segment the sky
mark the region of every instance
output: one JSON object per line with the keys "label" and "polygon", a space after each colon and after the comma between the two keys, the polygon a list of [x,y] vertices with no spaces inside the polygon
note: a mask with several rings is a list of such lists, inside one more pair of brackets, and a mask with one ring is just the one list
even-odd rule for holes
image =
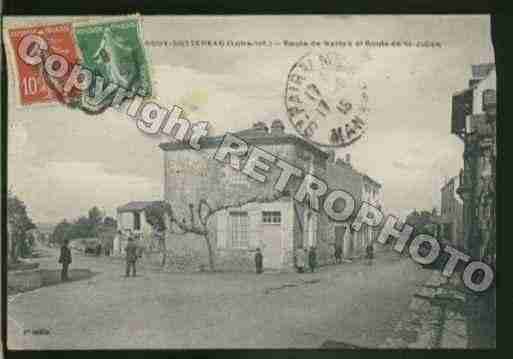
{"label": "sky", "polygon": [[[440,189],[445,179],[458,174],[462,165],[463,142],[450,133],[451,97],[453,93],[467,87],[472,64],[494,61],[489,16],[438,16],[417,15],[413,16],[279,16],[251,17],[154,16],[141,18],[144,40],[261,40],[284,41],[310,40],[439,41],[443,48],[322,48],[314,51],[337,52],[356,62],[366,60],[358,75],[368,83],[369,105],[368,130],[364,137],[348,147],[337,149],[338,157],[350,152],[352,165],[383,184],[385,210],[403,217],[413,209],[429,209],[440,204]],[[157,144],[169,140],[163,136],[147,136],[124,113],[111,109],[98,116],[91,116],[57,105],[20,108],[15,103],[12,62],[9,65],[8,184],[27,205],[35,222],[53,222],[79,217],[95,204],[113,216],[117,207],[133,200],[154,200],[163,198],[163,155]],[[192,121],[208,121],[211,125],[210,133],[216,135],[247,128],[258,120],[270,124],[273,119],[282,119],[289,133],[295,133],[288,121],[283,99],[288,70],[299,58],[312,49],[308,47],[236,48],[188,48],[147,46],[147,50],[155,92],[155,101],[170,108],[175,104],[184,107]],[[11,18],[6,21],[7,26],[43,21],[29,18]],[[48,18],[47,22],[61,22],[71,18]]]}

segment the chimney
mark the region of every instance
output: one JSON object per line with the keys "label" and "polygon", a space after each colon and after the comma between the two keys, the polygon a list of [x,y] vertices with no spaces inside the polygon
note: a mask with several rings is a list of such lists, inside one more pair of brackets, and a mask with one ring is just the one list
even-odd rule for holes
{"label": "chimney", "polygon": [[281,120],[277,119],[276,119],[272,121],[271,128],[271,134],[275,135],[279,135],[284,134],[284,126]]}
{"label": "chimney", "polygon": [[255,123],[254,123],[252,128],[251,131],[252,133],[260,135],[264,135],[268,134],[268,128],[266,124],[264,122],[260,121]]}
{"label": "chimney", "polygon": [[345,166],[346,164],[341,158],[337,158],[335,162],[336,164],[341,166]]}

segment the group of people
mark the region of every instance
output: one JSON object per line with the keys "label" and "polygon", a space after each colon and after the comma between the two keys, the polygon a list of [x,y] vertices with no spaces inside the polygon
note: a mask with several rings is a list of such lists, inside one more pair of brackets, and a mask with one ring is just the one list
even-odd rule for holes
{"label": "group of people", "polygon": [[[130,235],[128,238],[127,244],[125,248],[126,256],[126,267],[125,276],[129,278],[130,272],[134,278],[136,275],[136,264],[137,260],[141,257],[141,248],[134,242],[135,236]],[[62,265],[61,276],[61,281],[70,281],[68,273],[69,267],[72,262],[72,258],[71,251],[69,247],[69,240],[65,239],[62,244],[60,251],[60,255],[58,261]]]}
{"label": "group of people", "polygon": [[[365,259],[367,259],[369,264],[373,262],[372,261],[374,257],[374,248],[372,243],[370,243],[366,246],[365,251]],[[342,246],[337,245],[335,248],[334,254],[335,258],[335,263],[339,264],[342,263],[343,255],[343,250]]]}
{"label": "group of people", "polygon": [[[300,248],[297,250],[295,255],[296,269],[299,273],[303,273],[308,269],[313,273],[317,267],[317,259],[316,248],[312,245],[308,250],[305,248]],[[255,265],[257,274],[261,274],[263,271],[263,255],[261,249],[257,247],[255,255]]]}
{"label": "group of people", "polygon": [[[295,253],[295,267],[298,273],[303,273],[307,271],[314,272],[318,265],[317,260],[316,246],[312,246],[308,249],[304,248],[298,248]],[[256,273],[259,274],[263,272],[263,255],[260,248],[257,248],[255,255],[255,261]],[[368,264],[372,264],[372,260],[374,259],[374,249],[372,243],[370,243],[366,246],[365,253],[365,258]],[[338,264],[342,262],[342,254],[343,250],[341,246],[336,246],[334,254],[335,256],[335,262]]]}
{"label": "group of people", "polygon": [[[315,246],[311,246],[309,249],[303,248],[297,248],[295,255],[295,266],[298,273],[303,273],[308,270],[313,273],[318,266],[317,261],[317,255]],[[135,236],[130,234],[125,248],[126,256],[126,267],[125,276],[129,277],[131,272],[134,277],[136,276],[136,262],[141,256],[141,248],[134,242]],[[69,280],[68,273],[68,268],[72,261],[71,252],[68,245],[70,240],[65,240],[62,245],[59,260],[62,265],[61,280],[65,281]],[[260,248],[257,248],[254,259],[255,261],[256,273],[260,275],[263,271],[263,255]],[[374,258],[373,246],[370,243],[366,248],[366,259],[370,261]],[[342,247],[335,247],[335,259],[337,263],[340,263],[342,258]]]}
{"label": "group of people", "polygon": [[298,273],[303,273],[309,269],[311,273],[314,272],[317,266],[317,256],[316,249],[313,245],[309,249],[303,248],[298,248],[295,255],[296,261],[296,269]]}

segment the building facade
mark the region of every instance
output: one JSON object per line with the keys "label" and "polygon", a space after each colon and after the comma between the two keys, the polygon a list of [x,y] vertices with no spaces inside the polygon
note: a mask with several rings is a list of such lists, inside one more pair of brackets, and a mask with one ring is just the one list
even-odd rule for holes
{"label": "building facade", "polygon": [[448,180],[441,189],[441,209],[438,223],[440,224],[439,237],[450,243],[455,247],[461,250],[464,250],[464,236],[463,213],[463,202],[456,191],[459,187],[459,176],[455,176]]}
{"label": "building facade", "polygon": [[[329,157],[327,167],[327,180],[331,188],[340,188],[343,182],[342,188],[353,195],[357,203],[366,202],[371,204],[381,209],[383,208],[383,198],[382,185],[367,175],[360,172],[353,167],[350,154],[346,154],[345,159]],[[342,249],[342,255],[344,259],[349,260],[362,256],[364,254],[366,246],[370,244],[377,236],[378,229],[369,227],[365,224],[359,232],[353,232],[350,226],[352,219],[350,219],[345,223],[337,223],[328,220],[324,223],[330,243],[334,243],[335,247],[340,246]]]}
{"label": "building facade", "polygon": [[453,99],[452,132],[462,139],[464,143],[464,169],[460,172],[458,192],[464,203],[463,220],[465,230],[464,235],[465,248],[473,258],[487,261],[493,264],[495,260],[495,193],[496,161],[497,152],[496,145],[496,74],[494,64],[480,64],[472,67],[472,77],[469,82],[469,88],[454,95]]}
{"label": "building facade", "polygon": [[[472,66],[472,77],[469,82],[469,88],[453,95],[452,132],[461,138],[464,143],[464,168],[460,173],[460,184],[457,190],[463,201],[464,242],[466,253],[471,256],[472,260],[479,260],[487,263],[496,269],[496,159],[497,155],[496,130],[496,73],[494,64],[481,64]],[[467,294],[466,301],[471,309],[468,313],[467,320],[468,348],[495,347],[496,333],[496,289],[492,288],[483,295],[477,296],[472,293]]]}
{"label": "building facade", "polygon": [[[258,183],[243,173],[232,168],[229,164],[223,165],[213,159],[216,150],[224,137],[208,137],[203,139],[201,151],[196,151],[181,144],[165,143],[160,145],[164,155],[164,200],[183,214],[177,216],[185,224],[194,229],[193,223],[198,222],[199,203],[207,202],[211,208],[218,208],[205,225],[208,229],[208,242],[193,229],[182,233],[173,230],[166,234],[166,248],[175,256],[197,263],[208,263],[208,245],[215,256],[216,270],[254,270],[254,255],[257,248],[262,250],[264,268],[280,270],[293,270],[295,263],[295,253],[297,249],[315,247],[319,264],[334,262],[335,245],[344,246],[344,257],[349,258],[362,254],[372,235],[369,231],[356,234],[350,232],[349,225],[353,218],[344,223],[334,223],[325,214],[313,210],[308,202],[299,203],[292,197],[301,180],[293,177],[286,189],[277,196],[271,189],[280,172],[273,169],[269,171],[266,184]],[[274,155],[307,173],[326,180],[330,189],[344,189],[354,196],[358,207],[361,200],[369,197],[369,201],[380,201],[381,187],[377,182],[355,170],[349,162],[335,159],[334,153],[326,152],[297,136],[285,133],[282,122],[276,119],[269,128],[263,123],[255,124],[253,128],[234,134],[246,142]],[[229,207],[225,203],[237,204]],[[174,228],[171,222],[168,227]]]}

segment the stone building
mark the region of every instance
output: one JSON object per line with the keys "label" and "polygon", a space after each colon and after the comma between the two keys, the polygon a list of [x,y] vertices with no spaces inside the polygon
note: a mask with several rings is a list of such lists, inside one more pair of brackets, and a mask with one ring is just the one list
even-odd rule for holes
{"label": "stone building", "polygon": [[459,176],[455,176],[447,181],[441,189],[441,212],[439,218],[440,229],[439,236],[461,250],[464,249],[464,237],[463,214],[463,202],[457,193],[457,188],[459,188]]}
{"label": "stone building", "polygon": [[[469,87],[453,95],[452,124],[452,132],[462,139],[464,143],[464,168],[460,173],[460,184],[457,190],[464,203],[463,214],[465,251],[474,260],[478,260],[489,263],[492,267],[496,268],[496,159],[497,155],[496,132],[496,73],[494,63],[472,65],[472,77],[469,82]],[[495,347],[496,319],[496,289],[492,288],[483,295],[477,296],[469,292],[466,297],[466,302],[471,309],[468,313],[467,328],[469,348],[476,348]]]}
{"label": "stone building", "polygon": [[[292,198],[302,179],[292,178],[284,192],[276,193],[272,188],[278,177],[279,170],[271,169],[264,184],[259,183],[240,171],[233,169],[230,162],[224,165],[213,159],[217,148],[223,142],[223,136],[202,138],[201,150],[197,151],[181,143],[161,143],[164,156],[164,200],[175,208],[176,226],[181,227],[166,234],[166,247],[172,256],[185,258],[199,266],[209,263],[209,248],[213,254],[217,270],[254,270],[254,255],[257,248],[262,249],[265,269],[290,270],[294,268],[295,249],[316,247],[318,260],[321,265],[332,262],[336,243],[343,244],[345,257],[352,257],[363,253],[365,242],[370,240],[372,234],[363,230],[356,235],[347,230],[352,218],[346,223],[334,223],[324,214],[313,210],[308,203],[300,203]],[[295,135],[285,133],[282,121],[274,120],[270,129],[263,123],[256,123],[254,127],[233,134],[249,144],[274,155],[307,173],[326,180],[330,189],[344,189],[354,196],[358,207],[361,200],[380,201],[381,187],[376,181],[354,169],[348,158],[344,161],[335,159],[334,153],[327,152]],[[208,203],[209,208],[217,209],[204,225],[200,223],[201,203]],[[208,229],[208,235],[201,235],[203,226]],[[168,227],[173,229],[173,222]]]}
{"label": "stone building", "polygon": [[[327,180],[331,188],[342,188],[352,194],[357,202],[365,201],[381,209],[383,205],[382,189],[380,184],[367,175],[359,172],[352,166],[350,154],[346,154],[345,160],[339,158],[335,160],[330,157],[327,162]],[[366,246],[373,241],[377,234],[378,229],[372,229],[367,226],[363,226],[359,232],[355,233],[350,229],[351,220],[345,223],[337,223],[325,218],[326,234],[330,243],[334,243],[334,246],[341,246],[343,258],[350,259],[363,255]]]}
{"label": "stone building", "polygon": [[462,139],[465,145],[464,154],[464,168],[460,173],[458,193],[464,202],[464,214],[463,219],[465,230],[465,247],[472,257],[478,259],[483,259],[494,262],[495,258],[495,191],[496,141],[496,74],[494,64],[482,64],[472,66],[472,77],[469,82],[469,88],[453,95],[452,132]]}
{"label": "stone building", "polygon": [[[384,200],[382,188],[381,184],[372,178],[365,174],[361,174],[362,178],[362,187],[361,185],[362,200],[382,210],[384,209]],[[356,243],[361,243],[365,246],[370,242],[377,238],[379,230],[378,228],[370,228],[365,225],[359,233],[360,236],[362,236],[362,240]]]}

